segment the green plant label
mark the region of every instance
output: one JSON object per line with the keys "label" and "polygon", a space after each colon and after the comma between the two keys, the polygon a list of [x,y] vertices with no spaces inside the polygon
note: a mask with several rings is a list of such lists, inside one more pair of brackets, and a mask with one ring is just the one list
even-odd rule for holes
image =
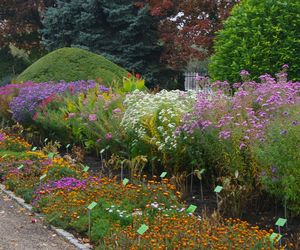
{"label": "green plant label", "polygon": [[87,208],[90,210],[92,210],[97,204],[97,203],[93,201]]}
{"label": "green plant label", "polygon": [[45,144],[48,140],[48,138],[45,138],[44,142]]}
{"label": "green plant label", "polygon": [[40,176],[40,180],[43,180],[47,175],[45,173],[44,175]]}
{"label": "green plant label", "polygon": [[274,232],[270,235],[270,239],[273,243],[275,239],[278,241],[282,238],[282,235],[280,234],[278,234]]}
{"label": "green plant label", "polygon": [[187,209],[186,212],[189,213],[194,213],[197,208],[198,207],[194,205],[190,205]]}
{"label": "green plant label", "polygon": [[21,165],[16,169],[22,170],[21,169],[25,166],[23,164]]}
{"label": "green plant label", "polygon": [[68,144],[66,145],[66,149],[67,149],[72,145]]}
{"label": "green plant label", "polygon": [[286,223],[287,219],[279,218],[276,222],[276,224],[274,225],[281,227],[283,227]]}
{"label": "green plant label", "polygon": [[222,191],[223,187],[221,186],[216,186],[216,189],[215,187],[214,192],[219,193]]}
{"label": "green plant label", "polygon": [[4,154],[2,157],[3,159],[7,157],[8,155],[9,154]]}
{"label": "green plant label", "polygon": [[129,180],[130,179],[124,178],[122,183],[124,187],[125,186],[128,184]]}
{"label": "green plant label", "polygon": [[167,174],[167,172],[162,172],[160,176],[162,178],[164,178]]}
{"label": "green plant label", "polygon": [[138,230],[137,229],[138,234],[143,235],[149,228],[147,225],[143,224],[142,224]]}
{"label": "green plant label", "polygon": [[89,170],[89,166],[85,166],[83,170],[83,172],[87,172]]}
{"label": "green plant label", "polygon": [[32,150],[32,151],[36,151],[37,149],[37,147],[33,147]]}
{"label": "green plant label", "polygon": [[54,157],[54,153],[49,153],[48,156],[49,159],[53,159]]}

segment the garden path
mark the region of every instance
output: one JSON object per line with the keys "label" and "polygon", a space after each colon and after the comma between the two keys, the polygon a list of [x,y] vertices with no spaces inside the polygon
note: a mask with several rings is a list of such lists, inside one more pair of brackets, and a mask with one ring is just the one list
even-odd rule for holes
{"label": "garden path", "polygon": [[[20,206],[14,201],[7,196],[0,190],[0,250],[75,250],[76,248],[72,245],[66,241],[42,224],[40,219],[34,217],[26,210]],[[32,223],[33,219],[37,219],[36,223]]]}

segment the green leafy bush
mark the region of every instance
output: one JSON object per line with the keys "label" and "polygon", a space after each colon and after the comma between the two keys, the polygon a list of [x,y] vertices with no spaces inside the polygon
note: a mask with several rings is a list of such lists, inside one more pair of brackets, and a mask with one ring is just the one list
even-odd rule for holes
{"label": "green leafy bush", "polygon": [[37,82],[58,81],[62,80],[67,81],[76,81],[79,79],[87,80],[101,78],[106,84],[110,84],[113,80],[121,81],[124,76],[126,76],[128,72],[124,69],[120,67],[101,56],[78,48],[64,48],[53,51],[37,61],[20,74],[17,79],[18,82],[33,81]]}
{"label": "green leafy bush", "polygon": [[239,72],[244,69],[248,70],[255,77],[267,72],[273,74],[277,72],[281,65],[288,63],[290,64],[289,73],[290,80],[300,79],[299,67],[300,65],[300,59],[298,55],[300,54],[300,20],[299,16],[300,8],[300,2],[296,0],[285,0],[281,1],[273,0],[244,0],[232,10],[232,14],[227,20],[224,25],[224,29],[220,31],[216,38],[215,49],[215,53],[212,57],[209,69],[212,78],[216,80],[226,80],[231,82],[240,81]]}
{"label": "green leafy bush", "polygon": [[281,119],[277,119],[272,122],[266,136],[266,140],[258,145],[257,146],[257,155],[262,167],[262,171],[261,175],[263,186],[267,192],[272,194],[283,202],[286,200],[289,209],[296,214],[300,214],[300,191],[299,187],[300,173],[300,150],[299,152],[300,144],[300,123],[299,116],[300,118],[299,106],[295,106],[283,112]]}

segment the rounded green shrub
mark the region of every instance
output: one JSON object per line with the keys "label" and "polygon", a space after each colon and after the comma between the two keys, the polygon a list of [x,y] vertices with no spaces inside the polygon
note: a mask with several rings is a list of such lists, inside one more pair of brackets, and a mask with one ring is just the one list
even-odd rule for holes
{"label": "rounded green shrub", "polygon": [[233,8],[231,15],[224,23],[224,27],[217,35],[215,43],[215,53],[211,58],[211,62],[209,66],[209,70],[211,77],[215,80],[225,80],[232,82],[241,80],[239,72],[244,69],[250,72],[252,79],[255,79],[262,74],[266,73],[273,74],[279,71],[280,67],[284,64],[289,64],[289,78],[292,80],[300,80],[300,74],[299,68],[300,64],[300,0],[243,0]]}
{"label": "rounded green shrub", "polygon": [[31,81],[38,82],[57,81],[64,80],[68,82],[80,80],[90,80],[100,78],[104,81],[106,85],[110,84],[114,80],[121,81],[123,77],[129,73],[126,70],[101,56],[78,48],[63,48],[54,51],[46,55],[34,63],[18,76],[17,81],[22,82]]}

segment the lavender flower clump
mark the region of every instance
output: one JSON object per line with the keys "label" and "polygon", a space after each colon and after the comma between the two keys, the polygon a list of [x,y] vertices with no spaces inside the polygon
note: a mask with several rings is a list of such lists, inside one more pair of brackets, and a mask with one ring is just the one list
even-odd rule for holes
{"label": "lavender flower clump", "polygon": [[[249,139],[263,139],[265,130],[270,122],[280,110],[286,108],[300,104],[300,82],[291,82],[281,78],[276,80],[272,76],[265,74],[260,77],[261,83],[251,81],[247,81],[238,85],[235,94],[232,96],[227,95],[228,88],[227,83],[218,81],[213,84],[217,86],[217,90],[213,93],[209,94],[199,93],[192,112],[186,115],[182,124],[177,130],[192,135],[196,129],[206,130],[208,127],[216,129],[219,133],[219,138],[225,140],[231,138],[234,133],[240,138],[240,143],[244,146]],[[284,130],[279,133],[284,136],[288,131]],[[282,113],[287,116],[290,114],[286,111]],[[297,125],[297,121],[293,121],[293,126]],[[241,72],[245,75],[248,72]]]}
{"label": "lavender flower clump", "polygon": [[33,200],[32,203],[33,205],[37,205],[37,204],[42,197],[43,194],[47,194],[55,192],[57,190],[63,190],[70,191],[79,189],[81,190],[85,190],[89,184],[100,182],[99,181],[99,179],[92,177],[91,177],[87,179],[80,180],[72,177],[66,177],[56,181],[50,181],[41,186],[35,191],[35,195]]}
{"label": "lavender flower clump", "polygon": [[0,134],[0,142],[6,141],[5,140],[5,135],[1,133]]}
{"label": "lavender flower clump", "polygon": [[71,82],[67,83],[62,81],[58,83],[50,82],[36,84],[32,84],[28,86],[21,88],[18,96],[13,98],[9,104],[10,108],[13,113],[12,118],[19,122],[23,122],[33,117],[34,113],[35,113],[36,109],[40,104],[48,99],[54,99],[56,95],[61,94],[68,92],[74,94],[80,92],[87,92],[88,89],[95,87],[95,82],[91,80],[89,81],[81,81]]}

